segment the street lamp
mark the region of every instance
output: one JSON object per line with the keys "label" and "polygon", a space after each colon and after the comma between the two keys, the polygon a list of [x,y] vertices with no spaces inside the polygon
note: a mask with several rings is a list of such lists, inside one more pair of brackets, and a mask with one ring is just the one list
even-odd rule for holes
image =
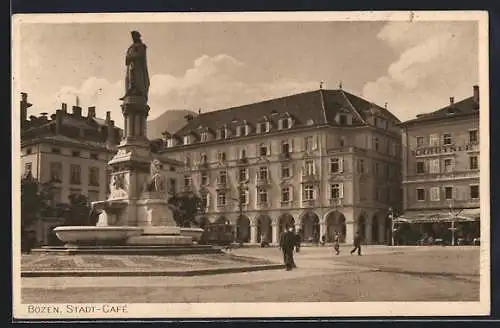
{"label": "street lamp", "polygon": [[453,209],[452,204],[449,204],[450,212],[451,223],[451,227],[448,229],[451,230],[452,235],[451,239],[451,246],[454,246],[455,244],[455,231],[457,230],[455,227],[455,222],[456,216],[453,212]]}
{"label": "street lamp", "polygon": [[394,232],[398,229],[395,229],[394,216],[394,209],[391,207],[389,207],[389,217],[391,221],[391,246],[394,246]]}

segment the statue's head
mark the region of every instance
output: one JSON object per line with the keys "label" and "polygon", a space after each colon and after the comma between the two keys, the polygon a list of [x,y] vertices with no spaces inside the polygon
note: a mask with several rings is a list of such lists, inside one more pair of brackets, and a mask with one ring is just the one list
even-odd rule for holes
{"label": "statue's head", "polygon": [[136,42],[141,40],[141,34],[137,31],[132,31],[131,33],[133,41]]}
{"label": "statue's head", "polygon": [[158,173],[160,173],[163,167],[163,164],[158,159],[154,159],[151,163],[151,174]]}

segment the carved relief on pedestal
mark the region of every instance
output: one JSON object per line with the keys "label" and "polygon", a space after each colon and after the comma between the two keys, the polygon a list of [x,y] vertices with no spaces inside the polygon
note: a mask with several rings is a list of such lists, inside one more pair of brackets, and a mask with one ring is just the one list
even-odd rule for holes
{"label": "carved relief on pedestal", "polygon": [[162,172],[163,168],[163,164],[158,159],[154,159],[151,163],[150,168],[150,174],[149,179],[145,181],[143,188],[143,192],[155,193],[164,195],[166,191],[166,185],[165,178]]}
{"label": "carved relief on pedestal", "polygon": [[111,183],[111,188],[110,199],[123,198],[127,197],[128,195],[128,182],[126,178],[125,173],[117,173],[112,176]]}

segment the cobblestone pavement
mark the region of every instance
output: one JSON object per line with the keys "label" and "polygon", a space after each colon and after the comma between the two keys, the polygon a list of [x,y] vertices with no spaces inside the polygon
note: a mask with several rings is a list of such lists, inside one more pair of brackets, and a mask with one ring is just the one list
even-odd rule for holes
{"label": "cobblestone pavement", "polygon": [[[291,271],[277,270],[192,277],[93,277],[76,279],[64,277],[50,278],[22,278],[22,294],[23,302],[176,302],[229,302],[338,301],[477,301],[479,297],[479,277],[478,272],[479,248],[399,248],[367,246],[362,257],[348,255],[348,247],[344,247],[340,256],[334,256],[330,248],[304,248],[296,256],[297,269]],[[273,261],[282,259],[278,248],[241,248],[233,250],[233,254],[263,258]],[[448,268],[442,272],[449,273],[445,276],[436,274],[439,267]]]}

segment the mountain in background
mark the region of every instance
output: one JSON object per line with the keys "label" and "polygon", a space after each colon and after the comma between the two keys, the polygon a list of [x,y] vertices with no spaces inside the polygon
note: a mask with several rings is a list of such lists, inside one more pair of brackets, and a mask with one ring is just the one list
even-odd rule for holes
{"label": "mountain in background", "polygon": [[150,140],[160,138],[162,137],[162,132],[167,131],[173,133],[177,131],[185,125],[186,121],[185,116],[189,114],[195,115],[195,112],[189,110],[177,109],[172,110],[168,110],[158,117],[154,119],[147,121],[147,135]]}

